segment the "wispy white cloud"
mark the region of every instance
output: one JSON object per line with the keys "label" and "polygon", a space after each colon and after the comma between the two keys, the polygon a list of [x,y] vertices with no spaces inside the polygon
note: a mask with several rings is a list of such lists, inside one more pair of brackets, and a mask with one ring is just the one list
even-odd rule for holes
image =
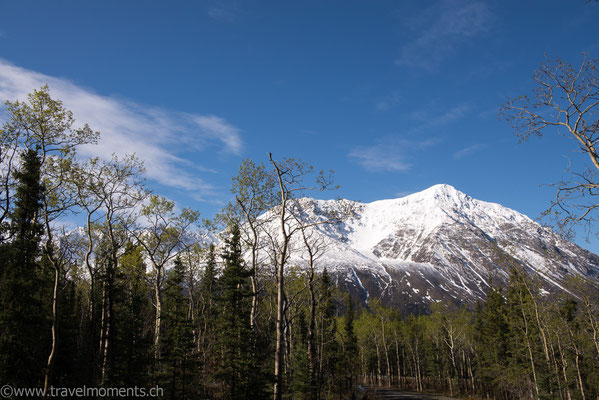
{"label": "wispy white cloud", "polygon": [[[421,110],[408,113],[408,119],[413,119],[416,123],[412,128],[406,128],[402,136],[386,136],[375,140],[372,145],[356,146],[348,153],[348,157],[356,162],[369,171],[380,171],[403,172],[410,170],[413,166],[412,161],[415,154],[439,143],[439,132],[442,127],[456,122],[471,112],[471,107],[466,103],[456,105],[444,111],[439,110],[438,107],[431,106]],[[434,113],[429,110],[436,109]],[[424,137],[428,139],[417,139]]]}
{"label": "wispy white cloud", "polygon": [[458,46],[468,39],[489,30],[492,19],[492,14],[487,5],[480,1],[454,0],[442,0],[433,6],[422,11],[419,15],[411,16],[409,26],[416,35],[414,39],[408,42],[401,48],[399,56],[396,60],[396,65],[416,67],[431,71],[436,70],[443,61],[455,51]]}
{"label": "wispy white cloud", "polygon": [[208,9],[208,16],[213,19],[218,21],[223,22],[231,23],[236,21],[240,13],[240,9],[236,2],[219,1],[212,5]]}
{"label": "wispy white cloud", "polygon": [[468,146],[458,151],[453,154],[453,158],[456,160],[459,160],[474,153],[483,149],[487,147],[487,144],[482,144],[478,143],[480,144],[474,144],[470,146]]}
{"label": "wispy white cloud", "polygon": [[410,170],[412,166],[409,155],[412,155],[437,143],[437,139],[429,139],[421,141],[413,141],[390,136],[376,140],[374,144],[366,146],[356,146],[349,152],[348,156],[367,170],[375,172],[381,171],[385,172],[404,172]]}
{"label": "wispy white cloud", "polygon": [[65,107],[72,111],[78,123],[88,123],[92,129],[102,132],[99,144],[82,146],[80,153],[86,156],[97,156],[107,160],[114,154],[121,156],[134,153],[144,162],[148,177],[163,185],[190,191],[197,198],[212,194],[214,189],[212,185],[201,178],[193,171],[210,171],[181,156],[181,152],[200,151],[216,147],[225,152],[239,155],[244,147],[238,128],[222,118],[212,115],[202,115],[174,112],[113,97],[102,96],[79,86],[65,79],[54,77],[19,67],[0,59],[0,100],[25,100],[27,93],[48,83],[52,97],[63,101]]}
{"label": "wispy white cloud", "polygon": [[394,92],[389,95],[375,101],[374,106],[379,111],[387,111],[393,108],[399,104],[401,100],[401,96],[396,92]]}
{"label": "wispy white cloud", "polygon": [[242,141],[240,136],[239,129],[232,125],[222,118],[212,115],[205,116],[192,116],[192,120],[201,128],[203,133],[209,138],[220,140],[225,146],[227,150],[235,154],[240,154],[242,150]]}
{"label": "wispy white cloud", "polygon": [[[458,120],[471,111],[471,106],[465,103],[454,106],[444,111],[438,110],[438,107],[430,106],[425,109],[412,112],[411,117],[415,120],[420,121],[419,125],[420,129],[426,129],[446,125]],[[431,112],[430,109],[435,109],[435,112]]]}

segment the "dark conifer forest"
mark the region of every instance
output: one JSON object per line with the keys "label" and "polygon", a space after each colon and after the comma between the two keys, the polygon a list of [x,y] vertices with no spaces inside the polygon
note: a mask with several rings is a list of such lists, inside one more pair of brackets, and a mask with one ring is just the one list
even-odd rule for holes
{"label": "dark conifer forest", "polygon": [[[245,159],[232,181],[231,202],[211,221],[202,220],[197,210],[176,208],[172,201],[149,192],[144,184],[143,165],[134,157],[108,160],[79,158],[78,147],[96,142],[99,134],[86,125],[76,125],[72,115],[45,87],[33,92],[27,101],[7,103],[8,120],[1,132],[0,249],[0,384],[18,388],[40,388],[37,397],[49,397],[51,389],[88,387],[161,389],[158,397],[173,399],[346,399],[362,395],[362,387],[392,387],[464,398],[509,399],[596,399],[599,395],[599,305],[597,281],[573,278],[559,295],[544,296],[537,281],[520,266],[512,264],[508,287],[496,285],[490,275],[487,295],[474,306],[434,303],[427,312],[415,316],[384,305],[377,299],[352,298],[338,286],[327,269],[315,265],[324,248],[312,235],[313,224],[301,219],[302,196],[336,188],[331,175],[319,171],[299,160],[269,156],[263,163]],[[321,219],[318,224],[337,223],[357,212],[350,205]],[[292,237],[308,256],[303,267],[289,263]],[[64,220],[81,221],[79,229],[67,228]]]}

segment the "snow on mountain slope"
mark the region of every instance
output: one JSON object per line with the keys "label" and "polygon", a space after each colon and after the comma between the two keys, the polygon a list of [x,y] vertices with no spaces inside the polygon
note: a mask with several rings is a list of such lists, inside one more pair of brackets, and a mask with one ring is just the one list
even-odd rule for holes
{"label": "snow on mountain slope", "polygon": [[[549,293],[562,288],[564,282],[569,276],[576,275],[599,278],[599,257],[565,240],[522,214],[498,204],[476,200],[448,185],[441,184],[402,198],[377,201],[365,204],[355,203],[360,209],[356,216],[342,223],[316,226],[317,233],[328,249],[317,261],[317,269],[327,268],[341,285],[366,300],[374,296],[379,297],[386,303],[418,308],[436,301],[446,300],[471,303],[484,296],[489,276],[493,276],[495,281],[506,282],[511,265],[520,264],[541,281],[544,289]],[[316,221],[323,218],[324,210],[336,207],[337,201],[305,199],[303,220]],[[290,263],[305,265],[306,256],[297,235],[293,242]]]}

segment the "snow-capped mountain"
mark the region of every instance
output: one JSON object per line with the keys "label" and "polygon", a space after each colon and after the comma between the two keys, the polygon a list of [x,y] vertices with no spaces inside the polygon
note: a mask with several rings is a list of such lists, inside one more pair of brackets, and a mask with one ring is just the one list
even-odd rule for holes
{"label": "snow-capped mountain", "polygon": [[[364,300],[378,296],[384,303],[417,308],[442,300],[471,303],[484,296],[490,275],[497,282],[506,282],[511,264],[520,264],[541,283],[543,294],[563,289],[564,281],[574,274],[599,279],[599,257],[565,240],[521,213],[497,204],[476,200],[448,185],[441,184],[402,198],[377,201],[365,204],[353,203],[359,209],[355,216],[341,223],[315,226],[315,235],[325,244],[326,250],[316,262],[317,269],[327,268],[339,285],[346,288]],[[303,199],[303,221],[316,221],[340,204],[337,200],[323,200]],[[306,265],[306,255],[296,234],[290,264]]]}

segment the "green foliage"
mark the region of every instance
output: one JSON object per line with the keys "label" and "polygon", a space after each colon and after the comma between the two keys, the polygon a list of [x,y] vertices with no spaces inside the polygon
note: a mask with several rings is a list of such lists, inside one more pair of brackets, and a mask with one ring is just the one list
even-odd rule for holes
{"label": "green foliage", "polygon": [[501,289],[493,286],[490,286],[484,305],[477,306],[476,319],[476,351],[479,363],[478,374],[478,378],[481,382],[484,390],[491,391],[500,390],[505,385],[506,379],[505,374],[507,371],[503,363],[508,359],[509,353],[509,328],[507,318],[507,311],[504,298]]}
{"label": "green foliage", "polygon": [[[490,284],[487,296],[473,310],[434,303],[430,315],[401,315],[375,298],[360,308],[347,294],[341,297],[326,269],[313,275],[298,267],[285,264],[297,244],[293,240],[281,247],[273,233],[263,231],[268,221],[259,216],[271,206],[289,201],[282,215],[284,235],[295,231],[305,191],[332,189],[331,177],[295,159],[273,162],[273,171],[246,159],[233,181],[234,203],[228,206],[220,220],[230,223],[222,250],[204,242],[190,243],[186,234],[199,219],[198,213],[187,208],[178,213],[174,203],[160,196],[150,195],[138,215],[148,224],[135,227],[134,211],[145,195],[140,180],[142,167],[133,156],[126,159],[75,161],[76,145],[93,142],[97,135],[87,127],[73,129],[73,116],[43,88],[24,102],[7,103],[9,119],[0,132],[0,163],[8,166],[0,176],[0,382],[20,387],[40,387],[46,371],[54,386],[100,385],[122,387],[160,385],[169,398],[261,399],[271,397],[277,318],[281,328],[282,397],[294,399],[348,398],[356,384],[389,385],[417,391],[442,392],[461,397],[564,399],[597,398],[599,385],[599,290],[596,283],[574,279],[560,295],[545,296],[518,264],[513,267],[507,289]],[[86,237],[61,235],[48,223],[44,232],[41,219],[53,220],[73,207],[87,215]],[[264,245],[274,249],[272,260],[262,259]],[[55,350],[53,361],[47,369],[50,350]],[[21,149],[19,172],[13,173]],[[55,328],[56,340],[52,342],[50,326]],[[45,233],[45,252],[39,248]],[[307,186],[310,175],[316,182]]]}
{"label": "green foliage", "polygon": [[151,345],[152,339],[146,323],[153,318],[153,309],[149,296],[151,289],[146,280],[146,265],[143,260],[143,255],[141,247],[128,242],[121,257],[116,274],[114,308],[114,320],[113,363],[109,380],[116,386],[125,387],[147,387],[150,383],[149,375],[152,364]]}
{"label": "green foliage", "polygon": [[334,288],[329,275],[325,267],[320,278],[320,284],[318,288],[318,304],[316,313],[317,329],[320,333],[317,337],[317,347],[321,349],[320,356],[320,367],[317,374],[317,386],[319,389],[329,393],[334,392],[337,386],[338,375],[336,373],[338,369],[338,363],[342,357],[341,348],[336,339],[337,328],[336,311],[336,307],[334,301]]}
{"label": "green foliage", "polygon": [[312,389],[307,350],[307,327],[304,310],[301,310],[294,325],[293,340],[293,351],[291,355],[291,369],[290,373],[291,377],[289,386],[290,390],[290,394],[289,398],[301,400],[306,400],[311,398]]}
{"label": "green foliage", "polygon": [[215,299],[217,286],[216,255],[214,244],[210,244],[207,257],[204,275],[201,284],[201,291],[203,298],[204,306],[204,310],[203,314],[207,324],[211,324],[216,314],[215,303]]}
{"label": "green foliage", "polygon": [[43,363],[44,342],[40,340],[40,328],[47,327],[45,303],[40,297],[43,288],[42,271],[38,261],[42,228],[39,218],[43,193],[44,189],[40,179],[41,161],[35,150],[24,151],[21,170],[15,173],[17,184],[15,207],[11,217],[10,233],[12,241],[3,243],[0,249],[0,381],[13,385],[25,387],[35,385],[40,381]]}
{"label": "green foliage", "polygon": [[220,360],[215,373],[216,377],[226,385],[229,398],[234,399],[243,399],[247,397],[250,370],[251,362],[251,331],[249,323],[250,302],[249,273],[245,270],[241,252],[240,233],[237,225],[231,225],[228,238],[225,240],[226,246],[222,256],[224,263],[222,274],[217,282],[218,292],[217,302],[218,306],[217,327],[218,335],[218,352]]}
{"label": "green foliage", "polygon": [[351,393],[356,379],[356,367],[358,364],[358,340],[355,331],[354,321],[355,317],[354,305],[350,295],[346,293],[346,315],[342,318],[343,328],[340,338],[340,342],[342,353],[339,364],[339,368],[341,375],[338,380],[339,384],[339,389],[341,393]]}
{"label": "green foliage", "polygon": [[162,382],[172,398],[189,399],[194,389],[192,385],[194,372],[198,367],[197,357],[194,351],[194,339],[192,323],[190,319],[188,298],[184,295],[184,278],[185,270],[181,259],[176,257],[174,267],[170,270],[166,283],[166,289],[164,295],[164,340],[162,364],[163,368],[162,375]]}

